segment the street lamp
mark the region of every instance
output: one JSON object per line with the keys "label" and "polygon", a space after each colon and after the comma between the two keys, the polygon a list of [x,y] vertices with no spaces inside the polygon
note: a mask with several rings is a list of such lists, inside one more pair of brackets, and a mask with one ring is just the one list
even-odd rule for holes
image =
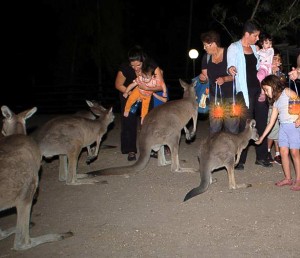
{"label": "street lamp", "polygon": [[199,55],[198,51],[195,49],[191,49],[189,52],[189,57],[192,59],[193,63],[193,74],[195,78],[195,59],[197,59]]}

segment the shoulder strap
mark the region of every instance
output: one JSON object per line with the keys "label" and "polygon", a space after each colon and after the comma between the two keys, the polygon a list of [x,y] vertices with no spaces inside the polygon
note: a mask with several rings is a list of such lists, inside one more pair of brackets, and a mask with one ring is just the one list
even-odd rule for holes
{"label": "shoulder strap", "polygon": [[210,54],[207,54],[207,63],[208,63],[211,56]]}

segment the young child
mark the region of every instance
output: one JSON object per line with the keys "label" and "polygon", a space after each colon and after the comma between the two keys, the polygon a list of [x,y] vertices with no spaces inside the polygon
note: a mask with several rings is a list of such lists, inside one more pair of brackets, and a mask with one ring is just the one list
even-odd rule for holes
{"label": "young child", "polygon": [[[141,117],[141,125],[145,117],[148,112],[151,99],[152,94],[153,96],[153,91],[143,90],[139,87],[139,84],[143,83],[149,88],[161,85],[163,89],[163,97],[167,99],[167,91],[164,83],[158,80],[155,76],[155,68],[154,64],[150,61],[144,60],[141,71],[141,75],[136,78],[126,89],[123,95],[126,99],[128,97],[125,107],[124,112],[124,117],[128,117],[131,107],[135,102],[139,100],[142,102]],[[131,94],[128,93],[132,90]]]}
{"label": "young child", "polygon": [[[259,66],[257,74],[257,77],[260,82],[268,75],[272,74],[272,65],[274,53],[274,50],[272,46],[272,40],[271,36],[265,33],[260,35],[260,38],[258,42],[258,47],[257,45],[258,51],[257,51],[259,58]],[[264,90],[262,90],[258,100],[261,102],[265,101],[265,95],[263,91]]]}
{"label": "young child", "polygon": [[[268,160],[272,163],[276,163],[280,165],[282,164],[278,142],[279,126],[278,117],[271,131],[267,136],[268,140],[268,157],[267,155]],[[274,50],[274,54],[272,66],[272,74],[273,74],[279,77],[282,82],[285,83],[286,81],[285,75],[282,71],[282,59],[279,51],[275,49]],[[268,123],[269,123],[272,111],[272,105],[269,105],[268,119]],[[273,159],[271,152],[271,149],[274,144],[275,150],[275,155]]]}
{"label": "young child", "polygon": [[[278,186],[292,185],[291,190],[296,191],[300,191],[300,151],[299,153],[300,145],[300,114],[294,115],[289,114],[288,110],[289,98],[296,98],[297,96],[296,92],[285,86],[278,76],[274,75],[270,75],[261,81],[261,85],[263,89],[273,105],[270,121],[267,126],[264,132],[255,143],[260,144],[270,131],[272,128],[278,117],[280,123],[278,143],[279,144],[283,170],[286,178],[274,184]],[[296,177],[296,181],[292,181],[289,157],[290,152],[293,161]]]}

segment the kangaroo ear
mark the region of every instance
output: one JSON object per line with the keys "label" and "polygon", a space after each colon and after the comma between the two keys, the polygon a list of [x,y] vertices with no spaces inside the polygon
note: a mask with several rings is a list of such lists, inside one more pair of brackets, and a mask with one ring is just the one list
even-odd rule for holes
{"label": "kangaroo ear", "polygon": [[181,79],[179,79],[179,81],[182,87],[185,89],[187,88],[187,83]]}
{"label": "kangaroo ear", "polygon": [[14,114],[15,113],[11,111],[8,106],[3,105],[1,108],[2,113],[5,118],[10,119],[11,119]]}
{"label": "kangaroo ear", "polygon": [[37,107],[34,107],[28,110],[26,110],[20,113],[19,115],[23,117],[25,120],[29,118],[37,111]]}
{"label": "kangaroo ear", "polygon": [[256,122],[253,118],[250,123],[251,128],[255,128],[256,124]]}

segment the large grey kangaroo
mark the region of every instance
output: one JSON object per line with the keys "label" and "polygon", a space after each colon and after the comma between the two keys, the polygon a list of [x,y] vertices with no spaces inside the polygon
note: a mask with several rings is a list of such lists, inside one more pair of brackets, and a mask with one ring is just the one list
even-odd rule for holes
{"label": "large grey kangaroo", "polygon": [[233,189],[250,187],[252,184],[236,184],[235,179],[234,171],[234,167],[238,164],[242,150],[246,147],[251,139],[257,142],[259,136],[255,127],[257,122],[253,119],[247,121],[246,126],[244,131],[238,134],[232,134],[227,132],[223,132],[217,133],[212,136],[207,138],[200,144],[200,148],[198,157],[200,162],[199,168],[201,181],[199,186],[193,189],[185,195],[184,202],[195,196],[207,191],[209,186],[212,181],[212,174],[213,170],[223,167],[227,170],[229,182],[229,189]]}
{"label": "large grey kangaroo", "polygon": [[[192,139],[196,132],[197,119],[198,113],[198,106],[196,101],[195,88],[195,82],[189,84],[180,79],[180,83],[184,90],[183,97],[182,99],[174,100],[170,101],[151,110],[144,119],[139,138],[138,147],[140,154],[137,161],[133,165],[120,167],[115,167],[94,171],[88,172],[88,174],[97,175],[121,175],[140,171],[145,168],[150,158],[151,150],[158,151],[158,165],[161,166],[171,164],[171,172],[194,172],[193,168],[182,168],[179,163],[179,159],[178,154],[182,128],[185,130],[187,140]],[[171,152],[171,161],[166,161],[164,153],[163,145],[168,145]],[[187,123],[192,119],[193,121],[193,128],[191,133],[186,127]]]}
{"label": "large grey kangaroo", "polygon": [[109,124],[113,122],[114,116],[112,108],[106,109],[100,105],[92,110],[97,117],[93,120],[79,115],[68,115],[55,117],[47,122],[37,131],[36,138],[42,154],[46,159],[54,156],[59,155],[59,181],[66,181],[66,185],[92,184],[98,182],[97,180],[89,178],[83,178],[89,176],[85,174],[77,174],[77,165],[79,156],[83,148],[87,147],[96,142],[96,146],[89,154],[89,159],[92,159],[98,155],[99,147],[103,136],[107,131]]}
{"label": "large grey kangaroo", "polygon": [[26,135],[26,129],[25,125],[26,119],[32,116],[37,111],[36,107],[22,112],[16,115],[6,106],[1,107],[4,118],[2,132],[5,137],[0,138],[0,211],[15,207],[17,211],[17,220],[16,227],[10,228],[4,231],[0,229],[0,240],[5,238],[15,233],[13,249],[18,250],[25,250],[47,242],[59,241],[74,234],[70,232],[59,234],[49,234],[31,238],[29,232],[30,216],[33,199],[39,182],[39,178],[38,174],[40,169],[42,157],[38,145],[31,137]]}

